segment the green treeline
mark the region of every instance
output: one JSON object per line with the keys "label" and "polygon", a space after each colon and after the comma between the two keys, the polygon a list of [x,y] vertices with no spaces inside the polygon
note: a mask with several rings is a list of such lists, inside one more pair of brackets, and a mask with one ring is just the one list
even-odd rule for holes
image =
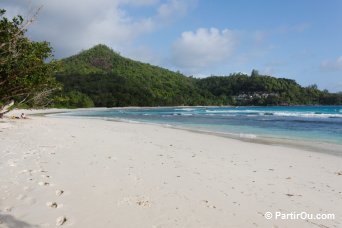
{"label": "green treeline", "polygon": [[250,76],[242,73],[232,74],[228,76],[213,76],[202,79],[187,77],[179,73],[173,72],[163,68],[125,58],[104,45],[98,45],[88,50],[83,51],[79,54],[60,61],[61,70],[54,76],[64,86],[64,90],[54,95],[53,105],[57,107],[85,107],[100,106],[110,107],[133,106],[164,106],[187,105],[277,105],[342,104],[342,94],[319,90],[316,86],[302,87],[293,80],[261,75],[254,69]]}
{"label": "green treeline", "polygon": [[328,92],[319,90],[316,85],[305,87],[301,86],[294,80],[283,78],[279,78],[263,75],[253,75],[249,76],[245,74],[238,73],[223,77],[214,76],[198,80],[197,84],[202,89],[210,91],[214,96],[219,97],[225,96],[229,98],[228,103],[232,105],[310,105],[319,105],[317,104],[325,105],[342,104],[342,94]]}

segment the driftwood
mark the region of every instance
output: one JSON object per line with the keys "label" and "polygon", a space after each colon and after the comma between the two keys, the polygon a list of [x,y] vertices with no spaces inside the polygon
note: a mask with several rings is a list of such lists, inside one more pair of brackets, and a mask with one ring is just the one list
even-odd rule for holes
{"label": "driftwood", "polygon": [[2,106],[0,106],[0,118],[3,118],[3,115],[9,112],[11,107],[14,105],[14,101],[12,100],[6,103]]}

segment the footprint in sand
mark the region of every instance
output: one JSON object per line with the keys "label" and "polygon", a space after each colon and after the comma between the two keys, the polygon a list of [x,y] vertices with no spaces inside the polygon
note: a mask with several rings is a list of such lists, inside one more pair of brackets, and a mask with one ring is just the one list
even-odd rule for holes
{"label": "footprint in sand", "polygon": [[57,195],[55,196],[61,196],[64,192],[64,190],[56,190],[55,194]]}
{"label": "footprint in sand", "polygon": [[38,185],[43,186],[49,186],[51,184],[48,182],[39,182]]}
{"label": "footprint in sand", "polygon": [[131,205],[135,203],[137,205],[144,208],[149,207],[151,207],[152,204],[150,200],[147,198],[143,196],[137,196],[135,197],[125,197],[121,200],[117,202],[117,205],[120,206],[127,205]]}
{"label": "footprint in sand", "polygon": [[147,199],[146,199],[143,197],[139,197],[136,199],[136,203],[138,206],[145,207],[151,207],[151,202]]}
{"label": "footprint in sand", "polygon": [[65,225],[65,223],[67,220],[68,219],[64,216],[60,216],[62,217],[58,217],[56,220],[56,226],[62,226],[64,223]]}
{"label": "footprint in sand", "polygon": [[203,202],[207,208],[211,208],[216,209],[216,206],[211,204],[211,202],[210,204],[208,200],[203,200]]}
{"label": "footprint in sand", "polygon": [[51,208],[56,208],[61,206],[59,205],[55,202],[47,202],[46,205]]}

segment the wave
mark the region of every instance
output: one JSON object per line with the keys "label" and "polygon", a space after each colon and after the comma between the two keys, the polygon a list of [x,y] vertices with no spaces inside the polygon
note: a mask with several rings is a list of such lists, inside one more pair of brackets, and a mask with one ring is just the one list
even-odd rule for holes
{"label": "wave", "polygon": [[298,117],[315,118],[342,118],[342,114],[328,114],[315,112],[309,113],[290,112],[274,112],[275,117],[276,116],[293,117]]}
{"label": "wave", "polygon": [[191,116],[195,114],[187,113],[181,113],[182,116]]}
{"label": "wave", "polygon": [[206,113],[249,113],[254,112],[252,113],[256,112],[255,113],[261,112],[257,110],[205,110]]}
{"label": "wave", "polygon": [[239,136],[241,138],[253,139],[257,138],[257,135],[253,134],[240,133]]}
{"label": "wave", "polygon": [[207,113],[203,114],[199,113],[200,114],[195,114],[199,116],[205,116],[216,117],[220,117],[224,116],[222,117],[227,116],[225,117],[239,116],[238,114],[230,113],[222,113],[218,114],[212,113]]}
{"label": "wave", "polygon": [[120,121],[130,123],[143,123],[143,122],[135,120],[124,119],[120,119]]}
{"label": "wave", "polygon": [[233,115],[228,115],[231,113],[248,116],[254,116],[258,115],[265,116],[272,116],[293,117],[314,118],[342,118],[342,114],[336,113],[337,114],[333,113],[313,112],[289,112],[273,111],[269,111],[249,110],[205,110],[205,112],[210,114],[205,114],[208,115],[212,115],[214,116],[215,114],[219,115],[226,114],[223,116],[235,116]]}
{"label": "wave", "polygon": [[197,109],[193,108],[178,108],[173,110],[180,111],[194,111]]}

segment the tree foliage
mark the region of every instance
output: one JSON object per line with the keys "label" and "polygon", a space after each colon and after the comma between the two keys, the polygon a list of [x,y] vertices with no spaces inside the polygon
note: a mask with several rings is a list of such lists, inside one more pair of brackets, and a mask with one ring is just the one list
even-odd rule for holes
{"label": "tree foliage", "polygon": [[5,17],[5,10],[0,10],[0,94],[0,105],[7,103],[12,100],[16,102],[41,102],[54,89],[58,86],[58,85],[53,75],[57,68],[56,62],[52,61],[46,64],[46,60],[52,57],[52,49],[48,42],[36,42],[32,41],[25,36],[26,28],[31,21],[25,22],[21,16],[17,16],[10,20]]}

